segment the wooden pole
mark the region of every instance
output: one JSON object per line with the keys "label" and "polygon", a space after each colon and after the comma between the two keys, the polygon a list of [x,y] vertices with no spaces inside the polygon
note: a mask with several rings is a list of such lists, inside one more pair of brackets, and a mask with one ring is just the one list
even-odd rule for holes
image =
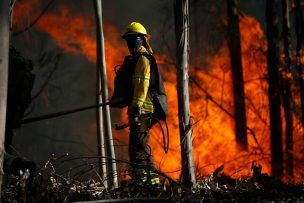
{"label": "wooden pole", "polygon": [[177,47],[176,53],[177,67],[177,81],[178,103],[179,128],[180,132],[181,153],[182,161],[182,180],[185,185],[190,188],[195,184],[196,180],[194,170],[193,150],[192,145],[192,131],[190,121],[189,95],[188,86],[189,78],[188,74],[189,62],[189,21],[188,4],[188,0],[175,0],[174,8],[175,12],[176,45]]}
{"label": "wooden pole", "polygon": [[[108,92],[107,77],[105,57],[104,38],[102,20],[102,0],[95,0],[96,18],[96,29],[97,51],[97,65],[98,69],[100,69],[99,73],[100,81],[100,91],[103,102],[107,101],[108,97]],[[111,158],[107,160],[107,166],[108,170],[107,177],[108,183],[108,187],[112,188],[113,187],[118,187],[117,173],[117,169],[115,159],[115,152],[114,148],[112,132],[111,125],[110,111],[109,106],[102,106],[103,121],[104,127],[104,136],[106,148],[105,147],[107,156]]]}
{"label": "wooden pole", "polygon": [[10,39],[9,35],[10,21],[9,11],[10,7],[10,1],[8,0],[1,0],[0,3],[0,161],[1,165],[0,174],[0,191],[1,193],[1,189],[3,173],[2,166],[3,168],[4,149],[5,133],[6,118],[7,102],[8,76],[8,72],[9,52],[9,43]]}

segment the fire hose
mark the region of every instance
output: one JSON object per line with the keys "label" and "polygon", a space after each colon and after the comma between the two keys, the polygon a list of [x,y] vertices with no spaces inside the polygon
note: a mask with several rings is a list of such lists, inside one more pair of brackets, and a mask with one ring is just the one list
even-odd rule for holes
{"label": "fire hose", "polygon": [[[162,133],[163,141],[163,148],[165,153],[167,154],[169,150],[170,138],[169,130],[168,125],[166,121],[164,121],[166,127],[166,131],[167,139],[165,137],[165,132],[161,122],[160,121],[160,120],[155,117],[152,117],[151,119],[156,121],[159,125]],[[117,130],[121,130],[126,128],[129,127],[129,124],[123,124],[121,125],[115,124],[115,129]]]}
{"label": "fire hose", "polygon": [[74,113],[91,109],[95,108],[112,104],[116,103],[112,101],[107,101],[109,102],[106,102],[94,105],[83,107],[78,108],[70,110],[63,111],[50,114],[48,114],[36,117],[29,118],[21,120],[21,124],[23,124],[35,122],[52,118],[59,117],[65,115]]}
{"label": "fire hose", "polygon": [[[103,106],[114,104],[117,101],[109,101],[107,102],[106,102],[94,105],[83,107],[78,108],[70,110],[63,111],[50,114],[48,114],[36,117],[28,118],[21,120],[21,124],[23,124],[35,122],[48,119],[62,116],[91,109]],[[152,117],[151,119],[156,121],[159,125],[161,129],[163,140],[163,148],[165,153],[168,153],[169,149],[170,137],[168,125],[166,121],[165,122],[166,129],[167,139],[165,139],[165,134],[164,129],[160,121],[160,120],[155,117]],[[115,124],[115,129],[117,130],[121,130],[128,127],[130,125],[126,124],[122,124],[122,125]]]}
{"label": "fire hose", "polygon": [[166,142],[164,130],[160,121],[160,120],[154,117],[151,118],[153,119],[158,123],[160,127],[162,132],[163,142],[163,148],[165,153],[167,154],[169,150],[170,138],[169,130],[168,125],[165,119],[165,121],[164,121],[166,128],[167,138],[167,142]]}

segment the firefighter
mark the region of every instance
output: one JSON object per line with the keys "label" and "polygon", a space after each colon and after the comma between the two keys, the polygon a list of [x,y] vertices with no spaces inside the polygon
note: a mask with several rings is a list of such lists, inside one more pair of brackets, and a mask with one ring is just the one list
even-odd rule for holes
{"label": "firefighter", "polygon": [[5,141],[5,149],[3,165],[3,171],[8,174],[11,174],[17,176],[22,176],[28,172],[29,178],[31,180],[35,173],[36,169],[36,165],[34,162],[25,160],[12,154],[12,143],[14,132],[13,134],[13,129],[19,128],[21,125],[21,121],[24,115],[25,110],[27,109],[31,101],[31,91],[33,87],[34,81],[34,75],[32,74],[33,66],[31,61],[23,57],[14,47],[10,46],[9,55],[9,68],[8,85],[7,114],[6,118]]}
{"label": "firefighter", "polygon": [[147,182],[153,185],[159,185],[159,177],[152,171],[155,169],[155,165],[150,146],[149,145],[149,131],[152,126],[151,118],[154,111],[154,105],[152,95],[149,87],[151,82],[155,79],[155,75],[150,69],[150,61],[145,55],[152,55],[153,53],[149,43],[150,36],[143,25],[137,22],[132,22],[127,27],[126,31],[123,36],[127,44],[131,57],[135,61],[132,68],[133,72],[131,80],[132,80],[132,84],[133,94],[128,105],[128,111],[127,111],[130,129],[129,142],[129,153],[130,161],[136,164],[136,168],[133,172],[133,178],[136,181]]}

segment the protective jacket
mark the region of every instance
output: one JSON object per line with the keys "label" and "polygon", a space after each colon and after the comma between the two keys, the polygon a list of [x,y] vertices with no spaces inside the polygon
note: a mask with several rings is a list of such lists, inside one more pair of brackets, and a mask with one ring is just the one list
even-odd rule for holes
{"label": "protective jacket", "polygon": [[123,64],[120,68],[115,70],[116,74],[114,82],[114,90],[110,106],[115,108],[134,107],[138,107],[142,111],[153,113],[153,117],[162,120],[166,120],[168,112],[167,98],[161,75],[159,71],[154,57],[150,53],[146,52],[144,47],[140,47],[136,54],[132,56],[126,56]]}
{"label": "protective jacket", "polygon": [[153,113],[154,110],[153,105],[153,99],[150,91],[149,90],[150,80],[154,80],[155,77],[151,71],[150,67],[150,63],[149,59],[145,56],[142,54],[148,51],[144,48],[146,47],[141,46],[138,51],[135,57],[138,57],[137,63],[136,63],[134,71],[132,78],[132,82],[133,90],[134,90],[131,105],[139,108],[142,111]]}

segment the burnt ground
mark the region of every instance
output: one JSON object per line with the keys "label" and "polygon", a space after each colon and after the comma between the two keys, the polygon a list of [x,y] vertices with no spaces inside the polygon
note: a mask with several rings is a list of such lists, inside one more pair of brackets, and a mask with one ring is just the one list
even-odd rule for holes
{"label": "burnt ground", "polygon": [[186,188],[181,184],[162,173],[158,172],[161,178],[161,183],[160,187],[156,188],[152,185],[130,181],[120,181],[120,188],[106,190],[101,180],[96,182],[97,172],[96,156],[95,163],[91,157],[81,158],[82,164],[74,165],[67,170],[61,169],[62,165],[77,160],[66,156],[58,158],[53,157],[38,165],[36,175],[28,178],[28,174],[23,174],[19,176],[10,176],[6,177],[2,189],[1,202],[45,202],[43,203],[92,201],[99,202],[209,202],[213,203],[236,202],[258,202],[262,203],[271,202],[304,202],[304,183],[298,184],[287,184],[276,180],[266,174],[261,174],[261,166],[252,165],[253,175],[249,177],[243,177],[239,179],[234,179],[222,173],[224,166],[221,166],[208,176],[200,179],[191,191]]}

